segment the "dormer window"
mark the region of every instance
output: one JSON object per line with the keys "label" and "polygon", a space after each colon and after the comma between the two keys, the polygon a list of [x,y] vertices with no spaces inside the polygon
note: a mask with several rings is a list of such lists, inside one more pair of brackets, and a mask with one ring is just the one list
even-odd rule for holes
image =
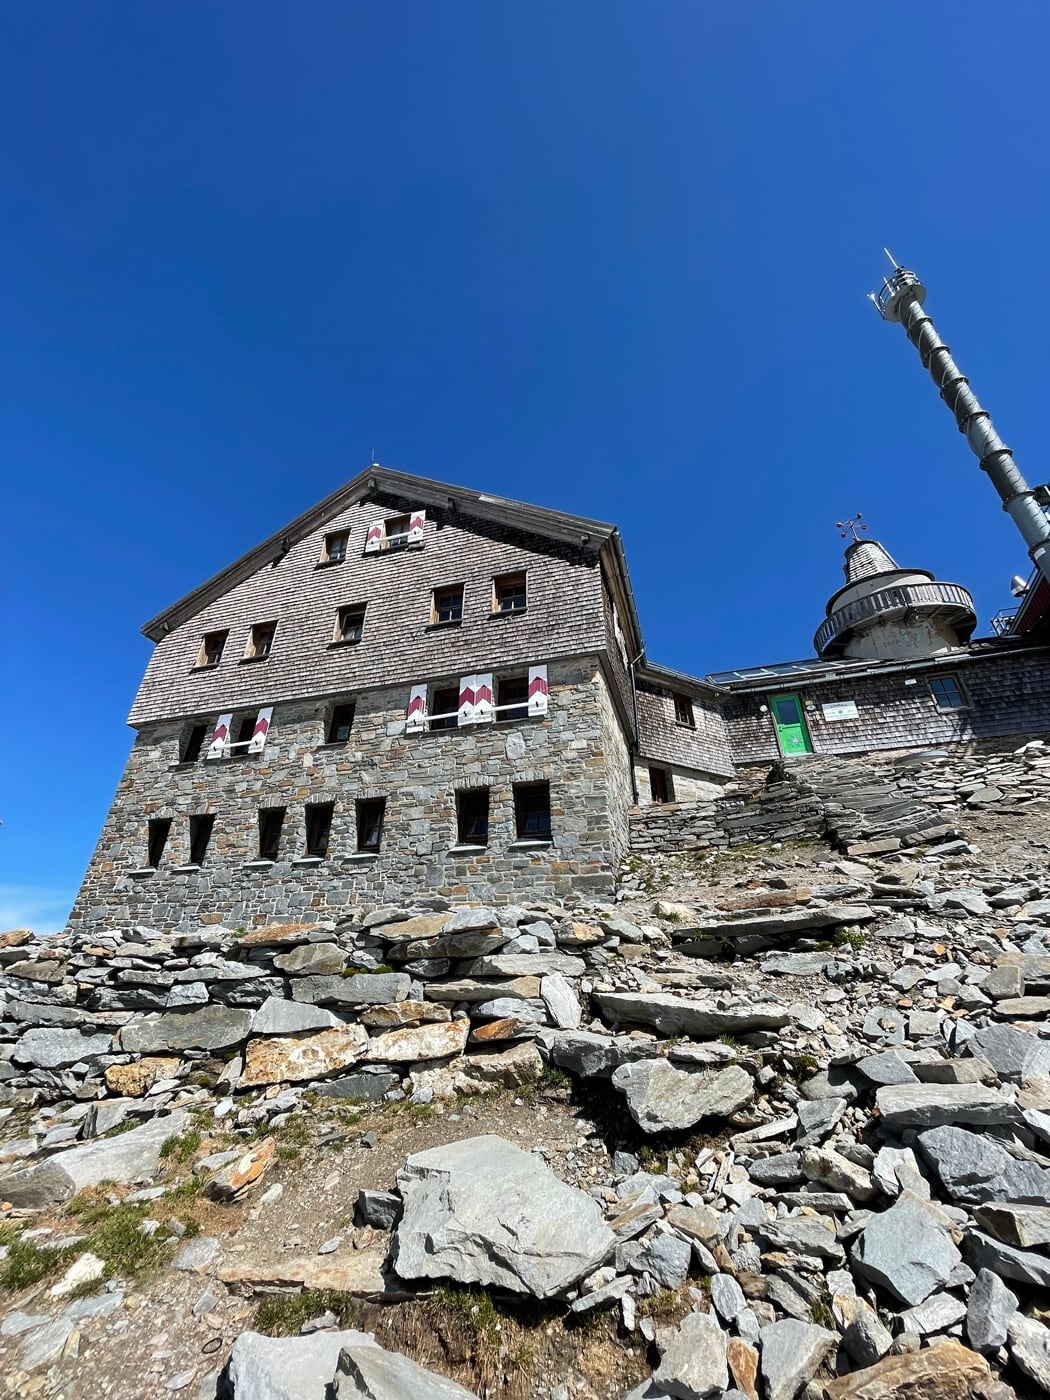
{"label": "dormer window", "polygon": [[253,625],[250,631],[248,642],[243,661],[260,661],[265,659],[270,655],[277,626],[276,620]]}
{"label": "dormer window", "polygon": [[325,535],[321,557],[319,563],[323,565],[333,565],[342,563],[346,560],[349,537],[349,530],[339,530]]}
{"label": "dormer window", "polygon": [[228,634],[228,629],[205,634],[202,641],[196,664],[196,668],[204,669],[218,666],[221,659]]}

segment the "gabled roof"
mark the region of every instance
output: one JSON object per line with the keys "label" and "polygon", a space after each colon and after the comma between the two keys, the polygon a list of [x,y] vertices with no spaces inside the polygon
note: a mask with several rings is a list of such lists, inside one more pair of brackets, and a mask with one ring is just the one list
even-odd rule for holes
{"label": "gabled roof", "polygon": [[385,495],[409,500],[412,505],[449,508],[470,517],[512,525],[532,534],[579,546],[591,546],[597,554],[610,538],[616,542],[613,551],[633,625],[640,636],[618,530],[614,525],[388,469],[374,463],[337,490],[144,624],[141,631],[155,642],[268,563],[281,556],[308,535],[355,503]]}

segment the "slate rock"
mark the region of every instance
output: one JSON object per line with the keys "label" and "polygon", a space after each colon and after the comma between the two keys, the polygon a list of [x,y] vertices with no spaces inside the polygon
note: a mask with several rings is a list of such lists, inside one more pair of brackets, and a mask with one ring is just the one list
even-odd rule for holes
{"label": "slate rock", "polygon": [[933,1167],[953,1200],[971,1204],[1002,1200],[1043,1205],[1050,1197],[1050,1172],[1034,1163],[1017,1160],[993,1139],[958,1128],[945,1126],[920,1133],[917,1140],[921,1154]]}
{"label": "slate rock", "polygon": [[951,1125],[998,1125],[1017,1117],[1012,1098],[1002,1091],[980,1085],[936,1085],[917,1083],[884,1086],[876,1092],[876,1106],[886,1130],[898,1134],[908,1128],[922,1129]]}
{"label": "slate rock", "polygon": [[251,1028],[252,1014],[250,1010],[213,1003],[198,1011],[152,1014],[127,1024],[120,1032],[121,1047],[127,1051],[148,1054],[195,1049],[222,1049],[237,1046],[246,1038]]}
{"label": "slate rock", "polygon": [[879,1318],[874,1308],[865,1300],[856,1296],[843,1296],[836,1294],[832,1300],[833,1312],[842,1329],[842,1345],[849,1358],[859,1367],[866,1367],[874,1364],[889,1352],[893,1344],[893,1336]]}
{"label": "slate rock", "polygon": [[369,1042],[365,1028],[354,1023],[293,1037],[266,1037],[249,1041],[245,1051],[245,1064],[237,1085],[242,1087],[320,1079],[346,1068],[360,1058],[363,1048]]}
{"label": "slate rock", "polygon": [[113,1037],[108,1033],[98,1034],[83,1034],[77,1029],[38,1028],[26,1031],[17,1042],[10,1053],[16,1063],[28,1063],[42,1069],[64,1068],[110,1052]]}
{"label": "slate rock", "polygon": [[663,1289],[677,1289],[683,1285],[688,1275],[692,1254],[691,1244],[673,1234],[659,1234],[646,1245],[634,1259],[632,1266],[636,1272],[648,1272]]}
{"label": "slate rock", "polygon": [[320,1007],[271,995],[254,1013],[251,1025],[251,1035],[293,1035],[309,1031],[331,1028],[343,1024],[335,1014]]}
{"label": "slate rock", "polygon": [[620,1037],[583,1030],[574,1030],[542,1035],[540,1041],[556,1065],[581,1077],[609,1077],[620,1065],[648,1057],[651,1052],[651,1045],[625,1036]]}
{"label": "slate rock", "polygon": [[647,1132],[682,1130],[693,1126],[704,1118],[730,1115],[754,1097],[754,1081],[741,1066],[732,1066],[723,1070],[694,1073],[678,1069],[664,1059],[647,1059],[621,1066],[612,1075],[612,1086],[625,1095],[631,1116]]}
{"label": "slate rock", "polygon": [[943,1339],[928,1348],[886,1357],[875,1365],[828,1382],[824,1387],[826,1400],[972,1400],[982,1393],[980,1388],[991,1379],[987,1361],[953,1339]]}
{"label": "slate rock", "polygon": [[395,1072],[362,1072],[320,1082],[317,1086],[317,1092],[329,1097],[349,1100],[351,1102],[375,1102],[383,1098],[386,1094],[400,1085],[400,1078]]}
{"label": "slate rock", "polygon": [[594,1199],[560,1181],[539,1157],[525,1152],[496,1135],[482,1135],[410,1155],[397,1177],[405,1209],[397,1230],[394,1268],[402,1279],[450,1278],[458,1282],[497,1286],[543,1298],[558,1296],[601,1265],[614,1249],[615,1239]]}
{"label": "slate rock", "polygon": [[477,1396],[456,1383],[419,1365],[408,1357],[376,1346],[373,1341],[372,1345],[344,1347],[340,1355],[334,1382],[334,1400],[425,1400],[478,1400]]}
{"label": "slate rock", "polygon": [[879,1054],[866,1057],[857,1062],[855,1068],[865,1075],[869,1080],[881,1086],[916,1082],[917,1076],[909,1064],[893,1051],[886,1051]]}
{"label": "slate rock", "polygon": [[402,1215],[402,1202],[399,1196],[391,1192],[384,1192],[363,1188],[359,1192],[357,1202],[357,1212],[363,1223],[377,1229],[392,1230]]}
{"label": "slate rock", "polygon": [[441,1059],[461,1054],[466,1044],[470,1029],[470,1021],[460,1020],[441,1023],[432,1023],[390,1031],[371,1037],[363,1048],[360,1057],[363,1061],[394,1063]]}
{"label": "slate rock", "polygon": [[946,1227],[945,1217],[935,1207],[905,1190],[888,1210],[873,1215],[854,1244],[851,1256],[853,1272],[860,1277],[883,1288],[892,1296],[908,1306],[918,1305],[936,1289],[943,1287],[962,1258]]}
{"label": "slate rock", "polygon": [[971,1053],[990,1063],[1001,1080],[1018,1083],[1050,1074],[1050,1042],[1016,1027],[1005,1025],[990,1025],[976,1032],[970,1044]]}
{"label": "slate rock", "polygon": [[962,1300],[947,1292],[940,1292],[932,1295],[922,1303],[901,1313],[899,1317],[903,1330],[921,1336],[948,1330],[963,1319],[968,1311],[966,1305]]}
{"label": "slate rock", "polygon": [[1044,1248],[1050,1244],[1050,1207],[1031,1204],[995,1201],[987,1204],[977,1206],[973,1212],[976,1222],[983,1231],[1016,1248]]}
{"label": "slate rock", "polygon": [[324,1005],[328,1004],[356,1006],[404,1001],[410,994],[411,980],[407,973],[360,973],[347,977],[308,975],[294,979],[290,987],[293,1000]]}
{"label": "slate rock", "polygon": [[1037,1383],[1045,1393],[1050,1393],[1050,1329],[1035,1319],[1026,1317],[1016,1312],[1009,1322],[1009,1346],[1012,1359],[1019,1369]]}
{"label": "slate rock", "polygon": [[378,1345],[370,1334],[348,1330],[316,1333],[298,1337],[271,1337],[248,1331],[242,1333],[234,1343],[225,1376],[234,1400],[330,1400],[332,1384],[343,1348],[360,1348]]}
{"label": "slate rock", "polygon": [[711,1400],[722,1395],[728,1386],[727,1337],[713,1314],[694,1311],[686,1316],[665,1344],[660,1363],[652,1378],[657,1387],[677,1400]]}
{"label": "slate rock", "polygon": [[767,1400],[794,1400],[815,1373],[838,1340],[835,1333],[816,1325],[789,1318],[764,1326],[760,1332],[761,1371]]}
{"label": "slate rock", "polygon": [[562,973],[555,972],[543,977],[541,981],[541,997],[552,1020],[556,1026],[566,1029],[575,1029],[579,1027],[582,1019],[582,1010],[577,993]]}
{"label": "slate rock", "polygon": [[497,954],[479,958],[470,963],[465,970],[468,975],[475,977],[501,977],[536,976],[543,977],[556,972],[575,977],[583,976],[587,966],[581,958],[551,950],[543,950],[535,953]]}
{"label": "slate rock", "polygon": [[326,976],[340,974],[345,966],[346,958],[342,950],[335,943],[313,943],[298,946],[284,953],[277,954],[273,959],[274,967],[284,972],[303,975],[313,974]]}
{"label": "slate rock", "polygon": [[666,993],[641,994],[595,992],[592,999],[600,1009],[604,1020],[653,1026],[665,1035],[681,1034],[700,1038],[717,1036],[721,1034],[740,1034],[755,1030],[784,1028],[792,1020],[789,1011],[778,1003],[753,1003],[733,1008],[724,1008],[711,1003],[688,1000]]}
{"label": "slate rock", "polygon": [[967,1301],[966,1318],[966,1333],[971,1346],[979,1352],[993,1352],[1006,1343],[1009,1321],[1018,1306],[1018,1299],[993,1270],[981,1269],[970,1289]]}
{"label": "slate rock", "polygon": [[47,1159],[0,1179],[0,1199],[18,1207],[32,1207],[63,1202],[85,1188],[107,1181],[123,1184],[151,1177],[158,1169],[161,1147],[168,1138],[182,1133],[188,1121],[188,1111],[181,1110],[149,1120],[142,1126],[109,1139],[96,1139],[87,1144],[64,1150]]}
{"label": "slate rock", "polygon": [[804,1180],[801,1154],[797,1152],[788,1152],[755,1159],[748,1164],[748,1174],[753,1182],[762,1186],[784,1186],[796,1184]]}
{"label": "slate rock", "polygon": [[972,1231],[963,1239],[967,1261],[977,1270],[988,1269],[1005,1278],[1018,1282],[1030,1288],[1050,1288],[1050,1258],[1043,1254],[1032,1251],[1016,1249],[978,1231]]}
{"label": "slate rock", "polygon": [[842,1246],[838,1243],[836,1227],[833,1218],[822,1215],[799,1215],[781,1217],[753,1228],[774,1248],[791,1253],[840,1262],[844,1258]]}
{"label": "slate rock", "polygon": [[746,1306],[745,1296],[738,1282],[730,1274],[718,1273],[710,1278],[710,1294],[713,1306],[724,1322],[731,1323]]}

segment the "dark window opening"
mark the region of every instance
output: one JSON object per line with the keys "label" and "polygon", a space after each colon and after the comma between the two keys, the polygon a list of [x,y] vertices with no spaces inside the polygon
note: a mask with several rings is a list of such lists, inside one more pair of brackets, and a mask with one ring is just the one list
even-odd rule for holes
{"label": "dark window opening", "polygon": [[197,662],[197,667],[204,668],[217,666],[221,659],[228,634],[228,629],[205,634],[203,638]]}
{"label": "dark window opening", "polygon": [[967,701],[958,678],[952,674],[930,678],[929,683],[931,692],[938,709],[945,711],[967,708]]}
{"label": "dark window opening", "polygon": [[356,804],[357,846],[358,851],[367,852],[376,852],[380,851],[385,810],[385,798],[358,800]]}
{"label": "dark window opening", "polygon": [[458,843],[462,845],[487,845],[489,826],[489,788],[458,790],[456,794],[457,812],[457,829]]}
{"label": "dark window opening", "polygon": [[409,532],[411,525],[411,519],[409,515],[404,515],[388,518],[384,523],[384,545],[388,548],[397,548],[407,545]]}
{"label": "dark window opening", "polygon": [[674,801],[670,775],[664,768],[649,768],[650,795],[654,803],[665,803]]}
{"label": "dark window opening", "polygon": [[199,758],[205,739],[208,735],[208,726],[204,724],[195,724],[189,731],[185,738],[180,758],[180,762],[195,762]]}
{"label": "dark window opening", "polygon": [[334,641],[338,643],[356,643],[362,640],[365,611],[365,606],[352,606],[338,609]]}
{"label": "dark window opening", "polygon": [[548,783],[514,784],[514,802],[517,838],[522,839],[549,839],[551,835],[550,793]]}
{"label": "dark window opening", "polygon": [[214,824],[215,818],[212,814],[190,816],[189,830],[190,840],[190,865],[203,865],[208,848]]}
{"label": "dark window opening", "polygon": [[332,711],[327,732],[327,743],[344,743],[348,741],[354,721],[356,708],[354,704],[345,704],[335,706]]}
{"label": "dark window opening", "polygon": [[463,596],[463,585],[457,585],[434,590],[431,620],[433,624],[461,622],[462,618]]}
{"label": "dark window opening", "polygon": [[244,659],[259,660],[265,659],[271,652],[277,624],[275,621],[251,626],[249,640]]}
{"label": "dark window opening", "polygon": [[272,808],[270,809],[261,809],[258,816],[259,824],[259,858],[276,862],[278,858],[282,828],[286,812],[286,808]]}
{"label": "dark window opening", "polygon": [[340,531],[331,533],[325,536],[322,562],[330,564],[342,563],[346,560],[349,531]]}
{"label": "dark window opening", "polygon": [[170,831],[173,819],[167,818],[161,819],[149,819],[148,826],[147,864],[150,868],[157,868],[160,864]]}
{"label": "dark window opening", "polygon": [[675,717],[676,723],[695,728],[695,720],[692,701],[690,697],[675,692],[673,696]]}
{"label": "dark window opening", "polygon": [[256,720],[255,714],[248,714],[237,721],[235,736],[232,743],[235,753],[242,755],[247,754],[247,746],[253,737]]}
{"label": "dark window opening", "polygon": [[313,857],[325,857],[328,852],[334,807],[334,803],[306,804],[305,812],[306,822],[306,855]]}
{"label": "dark window opening", "polygon": [[498,577],[494,579],[494,611],[501,613],[523,611],[527,606],[526,575],[523,571]]}
{"label": "dark window opening", "polygon": [[457,687],[436,688],[433,697],[433,716],[429,721],[429,729],[434,730],[456,728],[458,724],[459,691]]}
{"label": "dark window opening", "polygon": [[497,722],[517,721],[528,717],[528,676],[499,677],[497,684],[497,697],[496,718]]}

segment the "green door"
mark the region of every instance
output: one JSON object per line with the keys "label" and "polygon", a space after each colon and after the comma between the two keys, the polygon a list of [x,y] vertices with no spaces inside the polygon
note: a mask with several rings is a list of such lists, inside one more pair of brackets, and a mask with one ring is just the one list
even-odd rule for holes
{"label": "green door", "polygon": [[772,697],[770,702],[780,750],[784,756],[808,753],[813,751],[804,716],[802,706],[797,695],[787,694]]}

